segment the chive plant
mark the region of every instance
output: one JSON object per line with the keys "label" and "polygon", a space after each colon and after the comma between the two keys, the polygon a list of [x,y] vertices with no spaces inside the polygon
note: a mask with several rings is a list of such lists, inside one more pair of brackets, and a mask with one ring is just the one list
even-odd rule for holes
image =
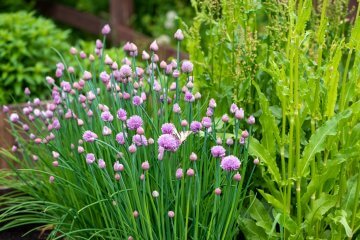
{"label": "chive plant", "polygon": [[[20,116],[7,107],[2,108],[8,115],[17,144],[12,147],[13,154],[3,149],[2,156],[7,158],[12,170],[1,170],[1,184],[17,190],[0,197],[2,231],[19,225],[34,224],[51,231],[49,239],[234,239],[238,233],[238,221],[250,181],[258,160],[252,162],[249,158],[250,137],[255,118],[247,114],[235,104],[220,118],[215,118],[214,111],[217,105],[214,99],[204,102],[200,93],[194,91],[193,64],[189,61],[176,58],[169,63],[159,60],[157,53],[159,48],[155,40],[151,45],[149,53],[143,50],[141,57],[143,61],[139,64],[138,49],[134,43],[125,43],[124,50],[128,56],[119,63],[105,53],[106,36],[111,32],[107,24],[102,30],[103,41],[97,40],[95,54],[86,58],[83,51],[79,59],[75,47],[69,50],[78,63],[78,66],[67,66],[65,61],[58,63],[55,78],[46,77],[52,97],[51,102],[42,102],[38,99],[28,103]],[[174,36],[178,43],[178,52],[184,36],[179,29]],[[90,70],[83,67],[85,61],[91,61]]]}

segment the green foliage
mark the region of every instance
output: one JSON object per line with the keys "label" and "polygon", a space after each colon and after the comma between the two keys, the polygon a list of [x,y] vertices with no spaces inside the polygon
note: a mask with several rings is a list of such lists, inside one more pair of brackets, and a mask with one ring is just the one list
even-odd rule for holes
{"label": "green foliage", "polygon": [[[192,4],[196,12],[194,23],[186,29],[187,47],[191,59],[198,68],[194,73],[196,85],[203,94],[216,94],[220,97],[222,106],[228,108],[232,102],[239,103],[248,113],[258,108],[259,124],[257,140],[252,138],[248,153],[261,159],[261,171],[256,173],[263,177],[263,182],[257,183],[260,187],[257,201],[250,197],[247,218],[239,217],[240,227],[247,239],[320,239],[343,239],[359,234],[359,194],[354,191],[360,184],[358,175],[359,167],[358,154],[360,150],[360,140],[358,135],[360,84],[360,55],[359,36],[360,30],[359,9],[357,13],[358,19],[353,23],[346,20],[348,1],[317,1],[318,6],[313,6],[313,1],[282,1],[268,0],[264,1],[210,0],[199,1],[193,0]],[[269,217],[262,217],[255,213],[254,206],[260,211]],[[350,198],[353,203],[352,212],[348,207],[347,202]],[[281,228],[274,228],[277,224]]]}
{"label": "green foliage", "polygon": [[69,45],[65,42],[70,32],[60,30],[50,21],[40,17],[35,17],[33,13],[20,12],[16,13],[8,13],[0,14],[0,88],[3,93],[1,99],[0,103],[9,103],[15,100],[20,103],[25,100],[23,93],[23,89],[28,86],[35,96],[44,97],[45,81],[44,76],[48,75],[55,65],[55,63],[59,60],[52,48],[62,51],[69,49]]}

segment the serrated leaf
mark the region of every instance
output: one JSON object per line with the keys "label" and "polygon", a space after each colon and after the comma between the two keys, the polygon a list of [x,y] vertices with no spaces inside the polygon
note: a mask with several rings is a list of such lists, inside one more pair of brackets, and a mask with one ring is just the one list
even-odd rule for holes
{"label": "serrated leaf", "polygon": [[297,172],[298,177],[305,177],[307,168],[309,165],[311,160],[315,160],[313,158],[315,154],[320,152],[324,150],[325,146],[325,141],[329,135],[333,135],[332,136],[336,135],[338,122],[343,119],[350,117],[352,112],[350,110],[346,110],[336,115],[332,118],[327,121],[319,128],[317,130],[311,137],[308,144],[304,147],[303,156],[300,162]]}
{"label": "serrated leaf", "polygon": [[262,162],[266,165],[270,173],[278,184],[280,184],[281,180],[280,172],[275,160],[263,145],[260,144],[256,139],[251,137],[250,139],[249,150],[249,154],[253,156],[259,157]]}

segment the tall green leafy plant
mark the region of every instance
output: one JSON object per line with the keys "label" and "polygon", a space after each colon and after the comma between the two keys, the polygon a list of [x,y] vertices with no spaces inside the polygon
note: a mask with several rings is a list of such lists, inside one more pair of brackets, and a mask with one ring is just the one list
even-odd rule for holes
{"label": "tall green leafy plant", "polygon": [[[320,15],[316,25],[311,25],[311,17],[316,18],[311,1],[304,0],[299,2],[290,1],[283,11],[287,11],[287,41],[285,50],[273,52],[269,58],[269,63],[261,66],[262,70],[269,74],[277,91],[270,96],[258,84],[254,83],[262,111],[260,121],[262,128],[262,138],[260,142],[254,140],[249,153],[259,157],[262,162],[261,174],[265,180],[265,188],[258,190],[260,196],[250,198],[249,219],[242,221],[242,229],[248,229],[246,236],[250,239],[266,239],[270,238],[295,239],[311,238],[330,239],[343,239],[359,236],[359,196],[360,182],[358,154],[360,150],[359,126],[360,106],[359,98],[360,62],[360,21],[358,17],[348,33],[344,28],[334,35],[329,29],[335,29],[340,27],[328,25],[331,21],[329,17],[329,1],[323,1]],[[268,103],[276,103],[277,100],[278,104],[272,106]]]}

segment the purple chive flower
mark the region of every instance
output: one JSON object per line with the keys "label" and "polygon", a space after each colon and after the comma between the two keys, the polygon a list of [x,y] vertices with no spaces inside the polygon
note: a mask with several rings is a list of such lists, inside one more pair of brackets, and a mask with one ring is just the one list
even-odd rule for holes
{"label": "purple chive flower", "polygon": [[95,160],[95,155],[91,153],[90,153],[86,155],[86,163],[88,164],[92,164]]}
{"label": "purple chive flower", "polygon": [[140,127],[142,126],[143,122],[142,118],[141,117],[137,115],[134,115],[130,117],[127,121],[127,127],[131,130],[135,130]]}
{"label": "purple chive flower", "polygon": [[7,106],[3,106],[3,113],[8,113],[9,111],[9,107]]}
{"label": "purple chive flower", "polygon": [[209,103],[209,107],[212,108],[216,108],[217,105],[215,100],[213,99],[214,98],[210,99]]}
{"label": "purple chive flower", "polygon": [[175,214],[174,211],[168,211],[168,217],[170,218],[174,218]]}
{"label": "purple chive flower", "polygon": [[247,119],[248,124],[252,125],[255,124],[255,117],[251,115],[248,119],[248,121]]}
{"label": "purple chive flower", "polygon": [[133,143],[137,146],[143,146],[141,145],[147,146],[148,144],[146,137],[143,135],[135,134],[137,135],[134,135],[132,139]]}
{"label": "purple chive flower", "polygon": [[186,60],[182,62],[181,68],[182,72],[187,73],[191,73],[193,70],[193,65],[190,61]]}
{"label": "purple chive flower", "polygon": [[14,123],[18,122],[19,120],[19,115],[16,113],[12,113],[10,116],[10,121]]}
{"label": "purple chive flower", "polygon": [[179,168],[177,169],[175,174],[177,179],[181,179],[183,176],[183,169]]}
{"label": "purple chive flower", "polygon": [[150,50],[155,52],[159,50],[159,48],[156,40],[154,40],[151,44],[150,46]]}
{"label": "purple chive flower", "polygon": [[104,169],[106,166],[106,164],[104,160],[103,159],[99,159],[98,161],[98,165],[100,169]]}
{"label": "purple chive flower", "polygon": [[174,37],[175,39],[179,41],[182,41],[184,38],[184,36],[181,29],[179,29],[175,32]]}
{"label": "purple chive flower", "polygon": [[110,33],[111,29],[109,25],[110,24],[106,24],[102,29],[101,31],[103,35],[108,35]]}
{"label": "purple chive flower", "polygon": [[26,87],[24,91],[25,95],[29,96],[31,93],[30,89],[27,87]]}
{"label": "purple chive flower", "polygon": [[164,153],[165,149],[163,147],[159,146],[158,151],[158,159],[159,161],[163,160]]}
{"label": "purple chive flower", "polygon": [[197,121],[193,121],[190,125],[190,130],[195,133],[199,132],[202,128],[202,124],[201,123]]}
{"label": "purple chive flower", "polygon": [[195,101],[195,97],[194,96],[191,92],[187,91],[185,93],[184,100],[188,102],[194,102]]}
{"label": "purple chive flower", "polygon": [[240,108],[236,110],[235,113],[235,118],[239,119],[243,119],[244,117],[244,110],[241,108]]}
{"label": "purple chive flower", "polygon": [[117,116],[119,120],[120,119],[122,121],[126,121],[127,117],[127,113],[124,109],[120,108],[117,112]]}
{"label": "purple chive flower", "polygon": [[206,128],[210,128],[212,124],[211,118],[207,117],[203,117],[202,121],[202,125]]}
{"label": "purple chive flower", "polygon": [[149,162],[147,161],[143,162],[141,165],[142,169],[146,171],[147,170],[149,170],[150,166]]}
{"label": "purple chive flower", "polygon": [[132,73],[132,70],[130,66],[128,65],[122,65],[119,71],[120,71],[120,76],[124,78],[130,77]]}
{"label": "purple chive flower", "polygon": [[123,164],[119,163],[119,161],[116,161],[113,166],[114,171],[118,172],[119,171],[123,171],[124,169],[124,168]]}
{"label": "purple chive flower", "polygon": [[102,111],[101,118],[102,120],[106,122],[110,122],[113,121],[113,115],[108,111],[104,111],[103,113]]}
{"label": "purple chive flower", "polygon": [[211,153],[213,157],[218,158],[224,157],[226,152],[226,150],[221,146],[213,146],[211,149]]}
{"label": "purple chive flower", "polygon": [[165,134],[173,134],[175,128],[174,124],[170,123],[164,123],[161,128],[162,133]]}
{"label": "purple chive flower", "polygon": [[64,92],[70,92],[71,90],[71,84],[70,83],[66,81],[62,81],[60,85],[62,88]]}
{"label": "purple chive flower", "polygon": [[138,106],[142,104],[143,103],[143,99],[139,96],[134,96],[133,99],[133,104],[136,106]]}
{"label": "purple chive flower", "polygon": [[97,134],[94,133],[94,132],[87,130],[89,131],[85,131],[85,133],[83,135],[83,140],[87,142],[93,142],[98,138]]}
{"label": "purple chive flower", "polygon": [[214,109],[209,107],[208,107],[206,112],[206,116],[210,117],[213,116],[214,112]]}
{"label": "purple chive flower", "polygon": [[121,132],[117,134],[116,137],[116,141],[120,144],[122,145],[125,144],[125,137],[123,132]]}
{"label": "purple chive flower", "polygon": [[235,156],[231,155],[224,157],[221,162],[220,166],[223,170],[228,171],[238,170],[239,169],[241,164],[239,159]]}
{"label": "purple chive flower", "polygon": [[181,113],[181,109],[178,103],[175,103],[173,106],[173,112],[176,113]]}
{"label": "purple chive flower", "polygon": [[233,113],[237,112],[235,111],[239,109],[237,105],[233,103],[232,103],[230,108],[230,112]]}
{"label": "purple chive flower", "polygon": [[164,148],[164,150],[175,152],[179,147],[181,143],[179,139],[178,139],[174,136],[171,134],[164,134],[160,136],[158,140],[158,143],[160,147]]}

